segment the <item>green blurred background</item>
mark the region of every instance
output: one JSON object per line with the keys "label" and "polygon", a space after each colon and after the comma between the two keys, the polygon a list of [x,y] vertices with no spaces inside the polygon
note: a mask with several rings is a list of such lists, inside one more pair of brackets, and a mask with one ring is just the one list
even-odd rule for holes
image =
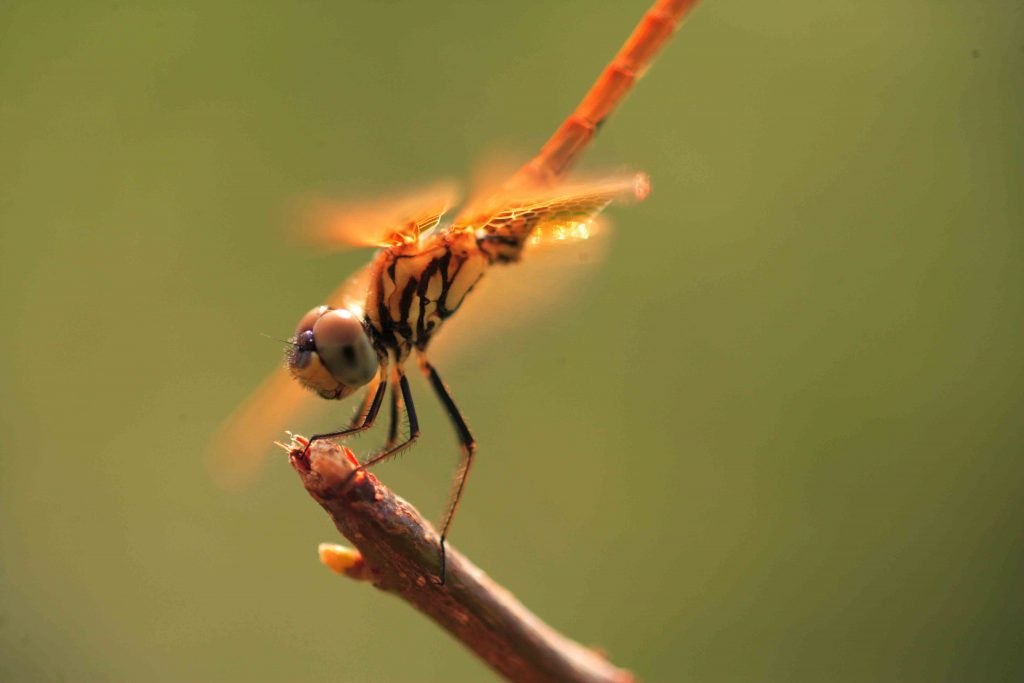
{"label": "green blurred background", "polygon": [[[604,131],[585,165],[647,169],[655,188],[647,203],[614,212],[619,229],[601,274],[566,314],[510,333],[485,352],[443,368],[481,443],[477,469],[454,529],[453,542],[552,624],[653,681],[866,681],[1011,680],[1024,674],[1021,495],[1024,482],[1024,5],[1008,2],[705,1]],[[367,258],[365,252],[328,255],[287,245],[280,210],[297,194],[353,195],[468,173],[494,149],[531,154],[575,103],[645,10],[648,2],[193,2],[7,2],[0,6],[0,298],[3,313],[0,490],[0,679],[7,681],[478,681],[492,675],[444,633],[399,601],[330,574],[316,562],[316,543],[338,536],[279,457],[246,492],[229,496],[211,483],[203,464],[204,443],[222,419],[280,359],[279,347],[258,334],[288,335],[299,316]],[[456,449],[444,416],[419,382],[425,436],[414,452],[379,475],[433,517],[441,509]],[[336,412],[295,428],[333,426]]]}

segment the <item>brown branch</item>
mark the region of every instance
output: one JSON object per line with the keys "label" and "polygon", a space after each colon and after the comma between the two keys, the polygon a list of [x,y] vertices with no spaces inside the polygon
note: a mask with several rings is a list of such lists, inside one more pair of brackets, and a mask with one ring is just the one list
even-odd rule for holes
{"label": "brown branch", "polygon": [[519,682],[600,682],[629,683],[635,680],[631,674],[612,665],[601,654],[564,637],[534,615],[509,593],[453,548],[447,547],[447,574],[445,586],[439,581],[439,538],[434,528],[421,517],[417,510],[382,485],[372,474],[361,472],[351,476],[357,464],[350,452],[330,442],[318,441],[309,449],[308,457],[302,457],[303,440],[297,439],[290,452],[290,460],[310,495],[326,510],[340,532],[358,548],[359,554],[321,547],[321,556],[329,565],[353,578],[369,580],[380,589],[395,594],[427,615],[509,680]]}

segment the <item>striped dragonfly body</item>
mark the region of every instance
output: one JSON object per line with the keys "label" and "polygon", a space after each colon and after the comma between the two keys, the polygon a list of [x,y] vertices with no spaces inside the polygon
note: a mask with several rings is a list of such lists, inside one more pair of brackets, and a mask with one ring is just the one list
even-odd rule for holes
{"label": "striped dragonfly body", "polygon": [[638,174],[628,178],[563,188],[557,194],[539,199],[503,200],[501,208],[492,211],[476,209],[475,218],[457,221],[453,227],[422,238],[416,232],[419,222],[413,221],[411,233],[396,235],[400,243],[381,250],[371,266],[370,280],[364,307],[366,324],[379,352],[389,354],[394,362],[400,363],[407,359],[412,350],[424,351],[445,320],[457,312],[465,299],[491,266],[519,262],[530,240],[540,233],[564,239],[586,236],[591,221],[615,199],[642,199],[649,191],[646,176]]}
{"label": "striped dragonfly body", "polygon": [[[328,243],[383,247],[358,279],[357,293],[347,284],[328,299],[328,304],[312,309],[300,321],[290,342],[286,366],[291,379],[326,399],[343,399],[362,387],[368,387],[360,410],[350,428],[312,436],[292,457],[307,458],[309,445],[319,439],[343,437],[371,428],[390,389],[390,425],[385,446],[365,459],[358,471],[389,458],[411,445],[419,435],[419,425],[404,365],[414,351],[430,385],[445,408],[460,441],[463,456],[440,529],[439,581],[444,583],[445,540],[474,458],[476,443],[449,390],[427,358],[427,347],[451,316],[455,315],[491,266],[519,262],[538,235],[586,236],[590,222],[615,199],[642,199],[647,193],[646,175],[572,185],[564,179],[609,116],[640,78],[697,0],[657,0],[578,105],[535,156],[493,192],[463,209],[446,228],[440,220],[449,202],[416,208],[389,209],[403,218],[372,239],[354,235],[347,225],[363,225],[363,220],[324,226]],[[296,393],[276,374],[230,419],[215,441],[216,450],[237,451],[276,418],[284,419]],[[407,434],[399,434],[402,410],[407,418]]]}
{"label": "striped dragonfly body", "polygon": [[365,306],[365,320],[379,352],[391,354],[393,362],[400,363],[406,360],[414,348],[423,351],[446,319],[457,311],[466,297],[485,273],[489,262],[470,232],[457,232],[436,235],[420,242],[398,245],[381,250],[371,267],[370,283]]}

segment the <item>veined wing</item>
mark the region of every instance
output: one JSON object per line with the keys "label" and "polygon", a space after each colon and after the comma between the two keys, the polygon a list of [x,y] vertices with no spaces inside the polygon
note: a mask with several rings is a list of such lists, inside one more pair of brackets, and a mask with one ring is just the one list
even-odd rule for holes
{"label": "veined wing", "polygon": [[[211,440],[208,448],[207,461],[213,478],[224,488],[242,488],[257,476],[264,458],[275,450],[274,441],[287,440],[285,430],[309,421],[309,415],[321,413],[328,403],[303,387],[292,377],[282,362],[222,424]],[[370,265],[355,273],[321,302],[334,307],[346,307],[356,312],[361,312],[371,271]]]}
{"label": "veined wing", "polygon": [[451,229],[481,229],[489,225],[502,225],[501,220],[528,215],[534,221],[526,240],[521,262],[512,267],[492,267],[452,318],[446,322],[431,348],[431,355],[442,365],[491,347],[492,340],[502,339],[510,328],[534,323],[579,299],[610,249],[612,234],[610,221],[598,213],[615,198],[642,199],[648,191],[646,175],[635,176],[562,186],[547,194],[516,200],[505,200],[506,207],[481,212],[488,216]]}
{"label": "veined wing", "polygon": [[417,239],[419,235],[437,226],[443,215],[458,198],[457,184],[449,182],[440,182],[422,189],[367,201],[353,202],[342,202],[314,199],[308,199],[297,202],[294,208],[298,236],[304,242],[336,249],[389,246]]}
{"label": "veined wing", "polygon": [[500,191],[468,205],[458,216],[450,229],[490,232],[507,232],[523,238],[543,238],[549,232],[555,239],[564,238],[568,231],[584,226],[615,200],[638,201],[644,199],[649,192],[649,178],[644,174],[634,174],[628,176],[599,179],[562,185],[541,191],[522,191],[513,195]]}

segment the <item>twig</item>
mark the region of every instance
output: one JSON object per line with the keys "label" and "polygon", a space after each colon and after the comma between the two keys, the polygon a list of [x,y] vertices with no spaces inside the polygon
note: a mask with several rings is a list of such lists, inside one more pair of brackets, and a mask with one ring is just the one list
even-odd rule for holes
{"label": "twig", "polygon": [[453,548],[448,545],[446,585],[441,585],[437,574],[439,566],[439,536],[411,505],[394,494],[369,473],[360,471],[353,476],[357,462],[350,452],[330,442],[318,441],[302,456],[304,441],[297,437],[290,450],[290,460],[310,495],[326,510],[340,532],[358,548],[358,553],[321,545],[321,556],[327,564],[353,578],[370,580],[376,587],[399,596],[439,624],[506,678],[516,682],[598,682],[631,683],[633,675],[612,665],[601,654],[563,636],[535,616],[508,592]]}

